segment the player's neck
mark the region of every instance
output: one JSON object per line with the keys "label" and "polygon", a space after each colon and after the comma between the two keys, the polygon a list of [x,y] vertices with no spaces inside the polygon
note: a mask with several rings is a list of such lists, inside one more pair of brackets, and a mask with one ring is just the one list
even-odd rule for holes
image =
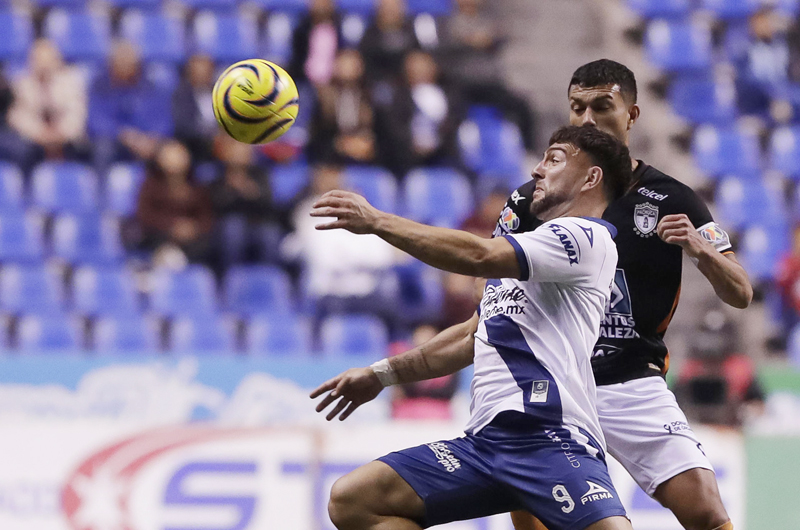
{"label": "player's neck", "polygon": [[588,217],[601,218],[606,208],[608,203],[604,198],[599,200],[596,196],[589,196],[581,195],[572,201],[566,202],[556,206],[545,212],[543,212],[537,217],[545,222],[561,217]]}

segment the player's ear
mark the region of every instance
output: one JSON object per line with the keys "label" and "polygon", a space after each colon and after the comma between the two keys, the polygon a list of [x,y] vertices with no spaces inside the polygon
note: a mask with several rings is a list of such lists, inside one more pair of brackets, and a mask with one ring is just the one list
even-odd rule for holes
{"label": "player's ear", "polygon": [[593,166],[589,168],[586,176],[586,180],[581,190],[587,191],[602,185],[603,175],[602,169],[598,166]]}
{"label": "player's ear", "polygon": [[640,115],[640,107],[636,104],[634,104],[629,107],[628,112],[628,116],[627,127],[628,131],[638,119]]}

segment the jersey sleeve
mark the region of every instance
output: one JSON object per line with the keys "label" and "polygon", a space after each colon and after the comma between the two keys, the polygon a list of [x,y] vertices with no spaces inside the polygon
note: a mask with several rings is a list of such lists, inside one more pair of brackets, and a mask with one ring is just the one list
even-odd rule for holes
{"label": "jersey sleeve", "polygon": [[535,186],[535,182],[532,179],[516,189],[508,199],[500,215],[492,237],[499,237],[507,234],[531,231],[541,224],[541,221],[531,214],[530,207]]}
{"label": "jersey sleeve", "polygon": [[521,272],[520,280],[560,283],[576,285],[593,284],[605,260],[609,258],[617,259],[615,249],[611,249],[614,245],[610,238],[600,232],[607,229],[600,226],[583,225],[566,219],[560,219],[545,223],[534,231],[520,234],[508,234],[504,236],[514,248]]}
{"label": "jersey sleeve", "polygon": [[688,187],[682,199],[684,212],[689,218],[692,223],[703,238],[715,247],[716,250],[721,253],[732,251],[732,245],[728,234],[714,219],[704,201],[691,189]]}

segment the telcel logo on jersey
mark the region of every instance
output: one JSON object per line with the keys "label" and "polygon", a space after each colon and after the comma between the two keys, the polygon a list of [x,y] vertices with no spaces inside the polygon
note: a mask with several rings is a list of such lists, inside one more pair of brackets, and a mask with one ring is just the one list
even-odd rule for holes
{"label": "telcel logo on jersey", "polygon": [[561,225],[551,223],[548,227],[559,239],[567,254],[570,266],[579,263],[580,255],[580,248],[575,237],[568,229]]}
{"label": "telcel logo on jersey", "polygon": [[593,482],[586,480],[588,487],[589,485],[589,489],[581,498],[582,505],[592,502],[607,499],[614,499],[613,495],[605,488]]}

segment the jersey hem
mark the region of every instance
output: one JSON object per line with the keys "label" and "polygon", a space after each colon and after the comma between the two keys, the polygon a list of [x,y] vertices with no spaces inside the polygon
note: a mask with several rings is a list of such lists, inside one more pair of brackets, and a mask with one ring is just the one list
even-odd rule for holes
{"label": "jersey hem", "polygon": [[520,270],[520,276],[518,279],[521,281],[527,281],[530,276],[530,270],[527,258],[524,251],[519,243],[511,235],[504,235],[503,237],[511,244],[514,249],[516,257]]}

